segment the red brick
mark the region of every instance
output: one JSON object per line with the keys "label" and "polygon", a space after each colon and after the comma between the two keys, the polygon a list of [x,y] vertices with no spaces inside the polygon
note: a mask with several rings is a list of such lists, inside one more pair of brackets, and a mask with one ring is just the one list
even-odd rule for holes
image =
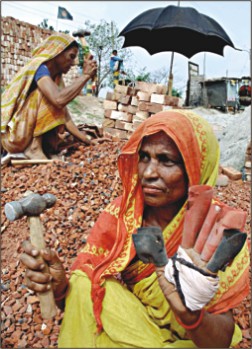
{"label": "red brick", "polygon": [[122,120],[122,121],[131,122],[132,120],[132,115],[128,113],[124,112],[117,111],[113,110],[111,114],[111,119]]}
{"label": "red brick", "polygon": [[124,130],[129,131],[133,131],[133,125],[134,124],[125,122],[118,120],[116,120],[115,124],[115,128]]}
{"label": "red brick", "polygon": [[119,98],[119,102],[126,105],[130,104],[131,98],[131,96],[129,95],[124,95],[126,96],[122,96]]}
{"label": "red brick", "polygon": [[103,105],[104,109],[117,110],[117,103],[116,101],[104,100]]}
{"label": "red brick", "polygon": [[110,118],[111,116],[112,110],[110,109],[106,109],[108,110],[104,110],[104,115],[106,118]]}
{"label": "red brick", "polygon": [[105,128],[104,131],[104,137],[106,137],[106,135],[107,135],[113,138],[114,137],[121,139],[127,139],[127,133],[126,131],[113,128]]}
{"label": "red brick", "polygon": [[237,180],[242,178],[242,173],[231,167],[223,167],[222,172],[222,173],[226,175],[232,180]]}
{"label": "red brick", "polygon": [[118,111],[127,112],[128,112],[128,105],[126,105],[119,103],[118,105],[118,109],[117,107]]}
{"label": "red brick", "polygon": [[140,91],[137,93],[138,100],[141,101],[145,101],[149,102],[151,97],[151,95],[149,93]]}
{"label": "red brick", "polygon": [[117,84],[114,89],[115,92],[118,92],[124,95],[127,95],[128,93],[129,87],[127,86],[125,86]]}
{"label": "red brick", "polygon": [[160,111],[162,111],[162,105],[155,103],[143,102],[139,102],[138,109],[141,111],[147,111],[151,113],[156,113]]}
{"label": "red brick", "polygon": [[128,112],[132,114],[135,114],[137,112],[138,108],[137,107],[133,105],[129,105],[128,108]]}
{"label": "red brick", "polygon": [[139,102],[137,96],[133,96],[131,101],[131,105],[134,106],[138,106]]}
{"label": "red brick", "polygon": [[102,126],[104,127],[102,128],[107,127],[114,127],[115,125],[115,121],[113,119],[105,118],[104,118]]}

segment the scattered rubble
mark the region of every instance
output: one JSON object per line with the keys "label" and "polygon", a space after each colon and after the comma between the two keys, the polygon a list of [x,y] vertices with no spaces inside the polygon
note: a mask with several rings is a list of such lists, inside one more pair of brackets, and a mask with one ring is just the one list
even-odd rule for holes
{"label": "scattered rubble", "polygon": [[[67,162],[56,161],[52,163],[21,168],[7,166],[2,171],[1,191],[3,208],[6,202],[20,199],[28,189],[41,194],[48,192],[57,196],[56,204],[41,214],[42,223],[45,228],[45,236],[46,244],[52,248],[56,249],[65,266],[67,274],[79,250],[85,245],[89,232],[100,213],[111,200],[121,194],[121,183],[117,168],[117,159],[124,141],[110,142],[88,147],[79,144],[69,149],[66,158]],[[63,315],[59,310],[54,318],[50,320],[43,320],[41,316],[38,299],[36,295],[24,285],[24,268],[19,261],[22,251],[21,242],[29,237],[29,229],[26,217],[9,223],[2,209],[1,214],[2,229],[1,258],[2,265],[1,284],[2,344],[2,348],[57,348],[58,335]],[[218,198],[232,206],[241,208],[248,213],[245,231],[250,232],[250,183],[239,180],[234,181],[230,180],[226,187],[216,186],[215,193]],[[243,341],[236,348],[251,348],[251,338],[250,329],[251,317],[250,296],[248,296],[240,306],[234,309],[234,317],[241,327],[243,332]]]}

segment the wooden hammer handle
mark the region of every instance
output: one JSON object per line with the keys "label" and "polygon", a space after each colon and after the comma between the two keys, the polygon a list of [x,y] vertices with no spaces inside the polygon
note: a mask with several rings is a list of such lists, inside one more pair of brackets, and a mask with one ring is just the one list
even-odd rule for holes
{"label": "wooden hammer handle", "polygon": [[11,164],[14,165],[26,165],[43,164],[51,163],[56,162],[52,159],[22,159],[20,160],[11,160]]}
{"label": "wooden hammer handle", "polygon": [[[44,236],[43,231],[43,227],[41,223],[40,218],[37,216],[32,216],[28,218],[30,227],[30,235],[31,243],[39,250],[40,250],[45,248]],[[56,307],[53,293],[52,289],[42,293],[38,293],[38,295],[40,302],[41,314],[44,319],[49,319],[56,315]],[[48,265],[44,261],[45,267],[43,270],[44,272],[49,273],[49,269]],[[42,257],[41,256],[37,257],[42,259]]]}
{"label": "wooden hammer handle", "polygon": [[80,40],[82,46],[88,46],[86,39],[83,37],[79,37],[79,41]]}

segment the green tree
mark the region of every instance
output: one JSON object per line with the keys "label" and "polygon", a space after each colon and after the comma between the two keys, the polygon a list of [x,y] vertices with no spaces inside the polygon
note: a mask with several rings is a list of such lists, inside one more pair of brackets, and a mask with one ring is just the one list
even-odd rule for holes
{"label": "green tree", "polygon": [[127,49],[121,49],[123,40],[122,36],[118,38],[119,30],[115,22],[111,21],[110,23],[102,19],[98,25],[93,24],[89,21],[85,21],[85,28],[92,34],[86,38],[91,52],[94,56],[97,61],[98,65],[97,80],[97,85],[96,96],[98,96],[100,89],[105,85],[112,87],[113,85],[113,78],[110,72],[109,67],[110,57],[114,49],[118,50],[118,54],[124,61],[124,65],[129,61],[132,56],[131,50]]}
{"label": "green tree", "polygon": [[148,68],[144,67],[143,68],[142,67],[138,73],[138,75],[136,75],[135,80],[138,81],[151,82],[151,73],[146,71],[146,69]]}
{"label": "green tree", "polygon": [[[43,19],[43,21],[37,26],[44,29],[47,29],[51,31],[55,31],[54,27],[50,25],[49,27],[48,23],[48,19]],[[69,34],[70,32],[69,30],[61,31],[61,30],[58,32],[62,32],[66,34]]]}
{"label": "green tree", "polygon": [[54,31],[54,27],[53,26],[49,26],[48,23],[48,19],[43,19],[43,21],[37,26],[44,29],[48,29],[49,30]]}

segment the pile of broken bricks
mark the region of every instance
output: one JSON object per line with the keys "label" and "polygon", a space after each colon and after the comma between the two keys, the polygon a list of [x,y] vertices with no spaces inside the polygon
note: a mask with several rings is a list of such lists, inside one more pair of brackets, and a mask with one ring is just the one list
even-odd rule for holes
{"label": "pile of broken bricks", "polygon": [[[72,148],[66,153],[67,162],[58,162],[22,168],[7,166],[2,171],[1,191],[3,208],[7,202],[20,199],[28,189],[43,195],[46,191],[58,197],[55,205],[44,212],[40,215],[42,223],[45,229],[45,241],[48,246],[56,250],[63,262],[68,275],[78,252],[85,246],[88,235],[99,215],[108,204],[122,193],[121,181],[118,173],[117,162],[121,147],[125,144],[125,141],[109,142],[87,147],[80,144]],[[25,268],[20,261],[20,256],[23,251],[21,243],[29,237],[29,228],[26,216],[12,222],[8,221],[3,209],[1,211],[1,319],[2,323],[1,330],[2,348],[59,348],[57,343],[63,315],[60,309],[52,319],[43,319],[41,315],[39,300],[36,294],[25,286],[24,277]],[[239,208],[248,213],[244,232],[250,232],[250,183],[239,180],[235,181],[230,180],[227,187],[215,187],[214,191],[217,198],[231,206]],[[250,332],[251,316],[251,295],[249,294],[243,302],[233,309],[234,318],[241,328],[243,337],[241,343],[235,348],[251,348],[251,336]]]}

